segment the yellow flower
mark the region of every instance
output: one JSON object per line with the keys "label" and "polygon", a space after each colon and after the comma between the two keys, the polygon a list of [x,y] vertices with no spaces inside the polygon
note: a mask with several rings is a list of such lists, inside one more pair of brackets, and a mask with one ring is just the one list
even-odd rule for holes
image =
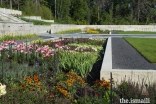
{"label": "yellow flower", "polygon": [[41,84],[41,82],[38,82],[37,85],[40,86]]}
{"label": "yellow flower", "polygon": [[72,86],[72,83],[68,83],[68,86]]}

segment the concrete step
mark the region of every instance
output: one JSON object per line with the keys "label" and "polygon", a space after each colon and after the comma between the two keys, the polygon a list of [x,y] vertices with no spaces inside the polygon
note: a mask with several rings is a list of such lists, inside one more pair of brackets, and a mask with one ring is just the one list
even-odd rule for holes
{"label": "concrete step", "polygon": [[28,23],[18,18],[8,14],[4,13],[0,11],[0,17],[2,20],[6,20],[12,22],[24,23]]}

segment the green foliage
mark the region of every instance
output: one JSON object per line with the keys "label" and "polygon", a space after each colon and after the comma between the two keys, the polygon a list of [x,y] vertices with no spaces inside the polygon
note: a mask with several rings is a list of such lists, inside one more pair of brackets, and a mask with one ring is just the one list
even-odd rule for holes
{"label": "green foliage", "polygon": [[[93,97],[89,98],[91,97],[86,97],[88,98],[83,98],[76,100],[75,101],[73,104],[105,104],[106,102],[104,102],[103,98]],[[108,104],[109,103],[107,103],[107,104]]]}
{"label": "green foliage", "polygon": [[69,33],[80,32],[82,30],[80,29],[71,29],[71,30],[59,31],[55,33],[58,34],[64,34]]}
{"label": "green foliage", "polygon": [[48,7],[44,5],[40,7],[38,12],[40,13],[38,15],[42,17],[44,19],[50,20],[54,18],[52,13],[50,9],[48,8],[50,7]]}
{"label": "green foliage", "polygon": [[22,11],[23,15],[32,16],[40,16],[45,19],[56,19],[54,20],[58,22],[56,23],[71,24],[84,24],[105,25],[115,25],[113,24],[120,25],[135,25],[155,23],[156,21],[155,16],[156,18],[156,9],[155,5],[156,1],[154,0],[134,1],[136,0],[123,0],[125,1],[119,0],[65,0],[67,1],[61,0],[12,0],[12,6],[10,3],[10,0],[1,0],[3,4],[0,4],[1,7],[11,8],[11,5],[14,9],[18,9]]}
{"label": "green foliage", "polygon": [[[139,82],[132,82],[131,80],[127,81],[123,80],[121,83],[117,84],[117,87],[115,89],[117,90],[117,94],[118,94],[120,98],[129,99],[144,99],[145,97],[150,98],[150,103],[152,104],[152,103],[154,104],[155,102],[155,92],[156,90],[154,89],[153,89],[155,85],[155,82],[154,84],[148,83],[147,82],[143,80],[141,82],[137,81]],[[119,102],[119,99],[116,99],[116,102]],[[145,84],[146,83],[148,84]],[[152,96],[154,97],[151,97]]]}
{"label": "green foliage", "polygon": [[31,22],[35,25],[51,25],[53,23],[49,22],[46,22],[38,20],[33,20],[24,18],[20,18],[23,20],[27,22]]}
{"label": "green foliage", "polygon": [[49,6],[48,6],[46,1],[45,0],[41,1],[37,1],[37,4],[36,1],[29,0],[25,0],[21,6],[21,9],[23,12],[22,11],[23,15],[34,16],[35,15],[36,16],[40,16],[44,19],[52,19],[53,17],[52,13]]}
{"label": "green foliage", "polygon": [[152,32],[148,31],[150,32],[142,31],[122,31],[114,30],[118,32],[118,34],[139,34],[137,35],[142,34],[147,34],[145,35],[152,34],[156,34],[156,32]]}
{"label": "green foliage", "polygon": [[71,7],[72,7],[70,12],[71,12],[72,15],[70,16],[73,17],[73,18],[76,22],[78,24],[85,24],[85,21],[87,17],[88,8],[87,1],[85,0],[74,0],[73,2],[72,0]]}
{"label": "green foliage", "polygon": [[37,37],[37,35],[35,34],[29,34],[27,35],[4,35],[4,36],[0,38],[0,41],[7,41],[11,39],[14,40],[18,40],[32,38]]}
{"label": "green foliage", "polygon": [[[90,72],[92,68],[94,63],[98,60],[97,57],[98,59],[98,54],[96,53],[88,53],[72,52],[64,51],[60,51],[59,53],[60,67],[64,70],[69,71],[71,69],[75,69],[75,71],[83,77],[87,77],[85,76]],[[69,57],[66,57],[67,56]]]}

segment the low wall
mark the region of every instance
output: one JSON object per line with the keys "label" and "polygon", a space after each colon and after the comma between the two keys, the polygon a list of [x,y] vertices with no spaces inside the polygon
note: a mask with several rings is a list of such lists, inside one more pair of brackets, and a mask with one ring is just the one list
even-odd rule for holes
{"label": "low wall", "polygon": [[4,8],[0,8],[0,11],[7,14],[18,15],[22,15],[22,11],[9,9]]}
{"label": "low wall", "polygon": [[45,33],[50,30],[51,30],[51,33],[55,33],[59,31],[61,31],[73,29],[81,29],[83,32],[84,28],[92,28],[99,29],[97,28],[104,30],[116,30],[133,31],[149,31],[156,32],[156,26],[154,25],[71,25],[73,24],[69,25],[70,24],[64,25],[66,24],[62,25],[54,24],[50,26],[46,26],[42,25],[41,26],[35,25],[32,24],[34,23],[17,23],[9,22],[11,23],[7,22],[8,23],[4,22],[1,22],[0,25],[0,34],[4,34],[2,35],[9,34],[22,34],[35,33],[39,34],[37,33]]}
{"label": "low wall", "polygon": [[53,33],[55,33],[56,32],[65,30],[70,29],[74,29],[78,28],[83,30],[85,28],[91,28],[105,30],[116,30],[131,31],[149,31],[156,32],[156,25],[53,25],[51,26],[52,32]]}
{"label": "low wall", "polygon": [[41,20],[41,16],[24,16],[23,18],[36,20]]}
{"label": "low wall", "polygon": [[5,23],[0,23],[0,36],[7,35],[18,35],[27,34],[36,33],[37,34],[42,33],[46,33],[47,30],[50,30],[50,26],[43,26],[37,25],[33,25],[33,23],[7,23],[3,22]]}
{"label": "low wall", "polygon": [[54,23],[54,20],[41,20],[41,21]]}

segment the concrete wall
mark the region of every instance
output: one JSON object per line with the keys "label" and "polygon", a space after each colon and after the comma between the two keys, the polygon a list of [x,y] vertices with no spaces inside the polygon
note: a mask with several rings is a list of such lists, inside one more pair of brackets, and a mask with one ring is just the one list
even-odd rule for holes
{"label": "concrete wall", "polygon": [[53,25],[51,26],[52,32],[53,33],[64,30],[70,29],[74,29],[78,28],[83,30],[85,28],[92,28],[106,30],[117,30],[132,31],[151,31],[156,32],[156,25]]}
{"label": "concrete wall", "polygon": [[22,15],[22,11],[9,9],[4,8],[0,8],[0,11],[7,14],[18,15]]}
{"label": "concrete wall", "polygon": [[41,20],[41,21],[54,23],[54,20]]}
{"label": "concrete wall", "polygon": [[20,35],[24,34],[22,35],[26,34],[37,33],[35,34],[42,33],[46,33],[47,30],[50,30],[50,26],[39,26],[41,25],[37,26],[32,24],[34,23],[10,23],[12,22],[8,23],[2,22],[4,23],[0,23],[0,36],[7,35]]}
{"label": "concrete wall", "polygon": [[41,16],[24,16],[23,18],[36,20],[41,20]]}
{"label": "concrete wall", "polygon": [[55,33],[59,31],[62,31],[72,29],[81,29],[83,32],[84,28],[93,28],[97,29],[98,28],[104,30],[117,30],[134,31],[152,31],[156,32],[156,26],[154,25],[57,25],[45,26],[41,25],[43,26],[34,25],[31,23],[15,23],[11,22],[5,23],[7,22],[1,22],[0,25],[0,34],[4,34],[2,35],[9,34],[22,34],[35,33],[39,34],[37,33],[45,33],[51,29],[51,33]]}

